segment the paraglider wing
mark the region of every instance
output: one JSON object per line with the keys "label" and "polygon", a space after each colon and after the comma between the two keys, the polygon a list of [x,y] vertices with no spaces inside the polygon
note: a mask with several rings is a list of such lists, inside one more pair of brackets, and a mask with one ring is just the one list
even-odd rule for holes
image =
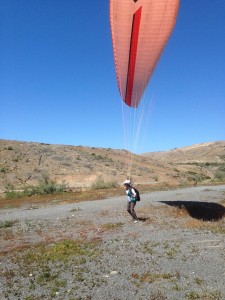
{"label": "paraglider wing", "polygon": [[117,80],[118,85],[121,96],[124,101],[128,106],[137,107],[140,100],[153,72],[159,58],[171,34],[174,27],[179,6],[179,0],[110,0],[110,20],[112,37]]}

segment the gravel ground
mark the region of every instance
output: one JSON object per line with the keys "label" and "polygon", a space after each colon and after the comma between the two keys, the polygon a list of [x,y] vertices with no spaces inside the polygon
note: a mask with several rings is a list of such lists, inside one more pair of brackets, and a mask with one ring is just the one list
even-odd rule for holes
{"label": "gravel ground", "polygon": [[141,202],[137,204],[136,211],[140,219],[139,223],[134,223],[126,211],[126,196],[107,199],[103,200],[41,207],[23,207],[19,209],[5,209],[0,211],[0,299],[21,300],[46,300],[55,299],[59,300],[94,299],[98,300],[153,299],[161,300],[166,299],[225,299],[225,217],[225,186],[210,186],[208,187],[195,187],[170,191],[154,192],[141,196]]}

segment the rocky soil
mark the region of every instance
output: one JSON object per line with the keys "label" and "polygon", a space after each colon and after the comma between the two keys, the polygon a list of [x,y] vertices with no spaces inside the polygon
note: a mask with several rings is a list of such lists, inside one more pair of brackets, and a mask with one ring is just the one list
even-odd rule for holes
{"label": "rocky soil", "polygon": [[4,209],[0,211],[0,300],[48,300],[52,299],[63,300],[88,299],[102,300],[171,299],[205,299],[225,299],[225,238],[225,186],[211,186],[207,187],[195,187],[170,191],[154,192],[141,196],[141,202],[137,204],[136,211],[140,219],[139,223],[134,223],[126,211],[126,196],[94,201],[47,206],[27,206],[15,209]]}

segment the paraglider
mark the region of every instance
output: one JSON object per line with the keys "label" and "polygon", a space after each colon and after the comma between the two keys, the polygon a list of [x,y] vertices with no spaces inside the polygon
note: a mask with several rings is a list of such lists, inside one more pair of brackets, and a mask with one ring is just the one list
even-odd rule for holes
{"label": "paraglider", "polygon": [[160,56],[173,30],[175,24],[179,6],[179,0],[110,0],[110,19],[114,56],[116,71],[117,81],[120,93],[123,100],[128,106],[137,107],[140,101]]}

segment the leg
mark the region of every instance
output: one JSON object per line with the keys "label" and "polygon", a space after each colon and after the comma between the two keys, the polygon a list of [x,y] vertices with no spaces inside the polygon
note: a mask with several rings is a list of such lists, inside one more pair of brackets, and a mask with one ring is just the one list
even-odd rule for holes
{"label": "leg", "polygon": [[127,205],[127,212],[134,218],[131,212],[131,203],[133,202],[128,202]]}
{"label": "leg", "polygon": [[130,207],[130,211],[132,212],[130,212],[133,217],[133,219],[138,220],[138,218],[135,212],[134,208],[136,204],[136,202],[129,202],[131,203]]}

